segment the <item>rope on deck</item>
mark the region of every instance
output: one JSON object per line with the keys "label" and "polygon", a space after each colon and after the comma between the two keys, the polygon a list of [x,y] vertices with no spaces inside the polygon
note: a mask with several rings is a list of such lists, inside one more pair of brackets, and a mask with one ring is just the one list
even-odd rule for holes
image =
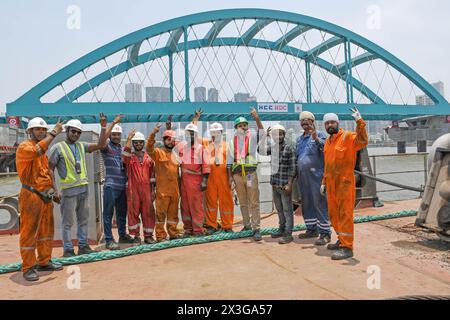
{"label": "rope on deck", "polygon": [[[172,248],[219,241],[247,238],[252,236],[252,231],[243,231],[231,233],[219,232],[208,236],[180,239],[152,244],[145,244],[120,250],[96,252],[90,254],[66,258],[53,258],[52,261],[58,262],[64,265],[68,265],[88,263],[119,258],[144,253]],[[406,210],[398,212],[382,215],[366,216],[354,217],[354,223],[363,223],[375,221],[408,217],[417,215],[417,211],[413,210]],[[21,271],[21,263],[8,264],[0,265],[0,274]],[[278,228],[265,228],[261,230],[261,235],[270,235],[278,231]],[[294,226],[293,232],[306,230],[306,225],[303,224]]]}

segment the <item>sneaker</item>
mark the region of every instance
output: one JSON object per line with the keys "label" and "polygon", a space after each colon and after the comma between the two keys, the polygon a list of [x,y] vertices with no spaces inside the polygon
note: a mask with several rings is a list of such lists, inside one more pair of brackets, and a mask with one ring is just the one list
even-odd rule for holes
{"label": "sneaker", "polygon": [[87,246],[82,246],[78,248],[78,255],[81,255],[93,253],[96,251],[94,250],[92,250],[89,245],[85,245]]}
{"label": "sneaker", "polygon": [[298,235],[299,240],[300,239],[304,239],[317,238],[319,235],[317,231],[313,231],[307,230],[305,233],[301,234]]}
{"label": "sneaker", "polygon": [[63,269],[63,265],[61,263],[53,262],[50,260],[47,264],[43,266],[41,265],[37,265],[36,268],[37,271],[58,271]]}
{"label": "sneaker", "polygon": [[30,268],[30,269],[23,273],[23,277],[28,281],[37,281],[39,280],[39,276],[35,269],[34,268]]}
{"label": "sneaker", "polygon": [[153,244],[157,242],[153,239],[153,237],[151,236],[146,236],[148,237],[144,237],[144,243],[147,244]]}
{"label": "sneaker", "polygon": [[261,241],[262,239],[262,237],[259,229],[258,229],[254,231],[253,234],[253,240],[256,241]]}
{"label": "sneaker", "polygon": [[124,236],[119,237],[119,243],[128,244],[133,244],[134,242],[134,238],[129,235],[130,234],[127,234]]}
{"label": "sneaker", "polygon": [[118,244],[113,240],[111,241],[106,242],[106,249],[111,250],[119,250],[120,248]]}
{"label": "sneaker", "polygon": [[351,249],[347,248],[340,248],[334,253],[333,254],[331,257],[332,260],[342,260],[347,259],[353,257],[353,252]]}
{"label": "sneaker", "polygon": [[76,255],[73,249],[69,249],[71,250],[64,250],[63,257],[68,258],[68,257],[72,257],[76,256]]}
{"label": "sneaker", "polygon": [[247,231],[251,231],[253,229],[250,227],[246,227],[244,226],[241,230],[241,232]]}
{"label": "sneaker", "polygon": [[340,240],[337,240],[337,242],[333,244],[328,244],[327,247],[328,250],[338,250],[340,246]]}
{"label": "sneaker", "polygon": [[276,232],[271,235],[271,238],[280,238],[284,236],[284,231],[280,229],[279,228]]}
{"label": "sneaker", "polygon": [[140,236],[135,236],[133,239],[133,244],[138,245],[140,245],[141,244],[141,240]]}
{"label": "sneaker", "polygon": [[331,242],[331,238],[329,234],[321,234],[318,240],[315,241],[315,245],[319,246],[323,246]]}
{"label": "sneaker", "polygon": [[292,235],[285,235],[281,237],[278,242],[280,244],[287,244],[293,241],[293,239]]}

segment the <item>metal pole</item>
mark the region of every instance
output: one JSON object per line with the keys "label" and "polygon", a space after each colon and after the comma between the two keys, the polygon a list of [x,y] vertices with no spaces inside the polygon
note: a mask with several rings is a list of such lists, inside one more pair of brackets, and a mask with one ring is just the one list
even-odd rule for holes
{"label": "metal pole", "polygon": [[170,102],[173,102],[174,100],[174,93],[173,72],[173,54],[171,51],[169,55],[168,54],[169,64],[169,72],[170,94]]}
{"label": "metal pole", "polygon": [[184,53],[185,81],[185,100],[186,102],[190,102],[190,98],[189,73],[189,66],[188,53],[188,49],[187,45],[188,43],[188,39],[187,26],[184,26]]}
{"label": "metal pole", "polygon": [[424,163],[424,183],[425,187],[427,183],[427,177],[428,173],[427,168],[427,155],[425,154],[423,155]]}
{"label": "metal pole", "polygon": [[306,83],[307,99],[307,103],[312,103],[311,84],[311,77],[310,62],[306,60],[305,60],[306,78]]}
{"label": "metal pole", "polygon": [[347,99],[347,103],[353,103],[353,89],[352,76],[351,55],[351,51],[350,42],[347,38],[344,44],[345,65],[346,69],[346,81]]}

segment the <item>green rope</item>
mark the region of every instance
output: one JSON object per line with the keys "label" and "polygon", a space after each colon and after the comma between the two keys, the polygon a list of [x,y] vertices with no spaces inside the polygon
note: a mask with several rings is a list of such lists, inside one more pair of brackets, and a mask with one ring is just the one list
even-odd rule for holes
{"label": "green rope", "polygon": [[[231,233],[219,232],[209,236],[179,239],[152,244],[146,244],[119,250],[95,252],[90,254],[65,258],[55,258],[51,260],[65,265],[80,264],[113,259],[165,249],[219,241],[230,240],[251,237],[253,231],[243,231]],[[355,223],[361,223],[406,217],[417,216],[417,211],[411,210],[407,210],[383,215],[355,217],[354,220]],[[0,265],[0,274],[21,271],[21,263]],[[261,230],[261,235],[270,235],[278,231],[278,228],[266,228]],[[303,224],[293,227],[293,232],[306,230],[306,226]]]}

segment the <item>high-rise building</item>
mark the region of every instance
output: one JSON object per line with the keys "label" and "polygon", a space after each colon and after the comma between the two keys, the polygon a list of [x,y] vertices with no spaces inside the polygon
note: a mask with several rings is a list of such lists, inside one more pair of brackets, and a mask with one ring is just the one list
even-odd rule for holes
{"label": "high-rise building", "polygon": [[234,94],[234,102],[248,102],[250,97],[250,95],[249,93],[245,93],[239,92]]}
{"label": "high-rise building", "polygon": [[194,90],[194,101],[197,102],[206,102],[206,88],[204,87],[196,87]]}
{"label": "high-rise building", "polygon": [[141,84],[135,83],[128,83],[126,84],[125,85],[125,102],[142,102],[142,88]]}
{"label": "high-rise building", "polygon": [[[434,102],[426,95],[418,95],[420,96],[416,96],[416,104],[419,105],[434,105]],[[445,96],[444,87],[444,83],[441,81],[434,83],[431,85],[443,96]]]}
{"label": "high-rise building", "polygon": [[169,102],[170,100],[170,89],[167,87],[146,87],[146,102]]}
{"label": "high-rise building", "polygon": [[218,90],[215,88],[210,88],[208,91],[208,102],[218,102]]}

